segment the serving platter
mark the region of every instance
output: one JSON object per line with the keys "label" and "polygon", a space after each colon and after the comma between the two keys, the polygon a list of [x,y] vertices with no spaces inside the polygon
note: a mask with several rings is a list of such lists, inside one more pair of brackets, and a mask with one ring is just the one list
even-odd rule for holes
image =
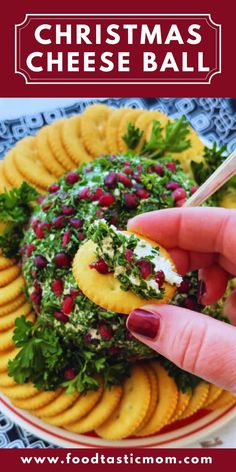
{"label": "serving platter", "polygon": [[121,441],[107,441],[100,438],[95,435],[82,435],[71,433],[60,428],[49,425],[25,411],[14,407],[6,397],[0,394],[0,410],[11,420],[21,427],[27,429],[27,431],[39,437],[60,447],[67,448],[102,448],[106,447],[121,448],[136,448],[140,447],[149,448],[163,448],[184,447],[211,434],[219,428],[225,425],[234,418],[236,418],[236,407],[235,405],[210,412],[206,410],[202,410],[187,420],[177,422],[170,426],[163,429],[161,433],[141,439],[136,438],[124,439]]}

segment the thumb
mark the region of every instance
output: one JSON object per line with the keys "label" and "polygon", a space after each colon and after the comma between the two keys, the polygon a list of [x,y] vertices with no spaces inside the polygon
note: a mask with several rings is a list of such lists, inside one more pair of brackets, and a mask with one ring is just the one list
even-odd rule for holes
{"label": "thumb", "polygon": [[223,388],[232,391],[236,394],[236,328],[223,322],[214,319],[206,315],[198,313],[179,307],[168,305],[145,305],[144,307],[134,310],[129,316],[127,320],[127,327],[135,337],[148,346],[170,360],[181,368]]}

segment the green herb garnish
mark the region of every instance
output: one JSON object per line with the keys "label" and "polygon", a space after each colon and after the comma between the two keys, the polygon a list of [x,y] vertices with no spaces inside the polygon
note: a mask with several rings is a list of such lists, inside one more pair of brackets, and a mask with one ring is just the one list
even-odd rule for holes
{"label": "green herb garnish", "polygon": [[184,116],[177,120],[172,122],[168,121],[165,127],[164,131],[159,121],[155,120],[154,119],[153,123],[150,139],[146,141],[142,149],[142,154],[151,158],[157,158],[161,157],[166,153],[177,152],[181,152],[190,147],[191,145],[190,140],[186,139],[189,132],[189,125],[186,120]]}
{"label": "green herb garnish", "polygon": [[[67,387],[66,393],[70,394],[76,391],[83,392],[90,390],[96,390],[99,385],[95,377],[98,373],[103,372],[106,386],[110,386],[116,384],[120,384],[124,377],[126,377],[128,372],[128,363],[123,360],[109,359],[104,354],[90,351],[85,348],[75,350],[72,345],[69,347],[53,328],[44,322],[44,320],[39,318],[35,324],[27,320],[23,316],[16,319],[13,339],[17,347],[21,349],[14,359],[9,361],[8,371],[9,375],[13,377],[16,382],[20,384],[30,381],[40,390],[54,390],[61,386]],[[74,379],[65,382],[64,377],[64,370],[69,367],[77,373]]]}
{"label": "green herb garnish", "polygon": [[128,148],[132,150],[136,148],[136,147],[139,143],[143,135],[143,131],[142,131],[138,128],[132,123],[130,123],[128,124],[127,133],[122,137]]}
{"label": "green herb garnish", "polygon": [[6,223],[6,227],[0,237],[0,247],[6,257],[14,258],[19,256],[19,248],[24,235],[24,227],[28,222],[33,210],[32,204],[37,198],[39,194],[36,190],[24,181],[19,188],[15,188],[0,195],[0,221]]}

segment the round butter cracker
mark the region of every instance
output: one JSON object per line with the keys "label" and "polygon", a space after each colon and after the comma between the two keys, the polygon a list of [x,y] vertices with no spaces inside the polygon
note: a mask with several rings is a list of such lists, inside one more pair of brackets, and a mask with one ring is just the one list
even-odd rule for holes
{"label": "round butter cracker", "polygon": [[16,298],[16,299],[11,302],[6,304],[2,306],[0,306],[0,317],[5,316],[8,314],[13,312],[21,306],[26,302],[26,298],[23,292],[22,294],[17,297]]}
{"label": "round butter cracker", "polygon": [[0,373],[7,372],[8,370],[8,364],[10,360],[13,360],[19,351],[21,349],[15,348],[13,348],[5,352],[1,352],[0,359]]}
{"label": "round butter cracker", "polygon": [[115,110],[114,110],[112,114],[109,117],[107,121],[106,128],[106,139],[108,151],[112,154],[117,154],[119,153],[118,140],[118,131],[120,124],[121,121],[123,117],[127,112],[132,110],[133,109],[125,108],[119,108]]}
{"label": "round butter cracker", "polygon": [[13,404],[17,407],[23,409],[29,410],[33,410],[41,408],[45,406],[54,401],[55,397],[56,399],[62,391],[62,389],[59,389],[55,391],[43,391],[39,393],[31,398],[24,400],[26,399],[13,400]]}
{"label": "round butter cracker", "polygon": [[99,401],[89,413],[77,422],[65,426],[65,429],[72,432],[79,433],[85,433],[94,430],[108,420],[108,419],[116,408],[120,400],[122,393],[122,388],[118,386],[113,386],[109,389],[105,389],[101,398]]}
{"label": "round butter cracker", "polygon": [[107,122],[109,118],[113,111],[112,109],[103,104],[94,104],[86,108],[86,109],[81,116],[81,124],[82,140],[84,145],[87,150],[92,156],[96,157],[102,154],[108,154],[109,152],[107,145],[106,136],[106,128]]}
{"label": "round butter cracker", "polygon": [[232,405],[235,403],[236,403],[236,396],[230,392],[224,390],[217,399],[208,406],[208,409],[213,410],[213,411],[218,409],[221,408]]}
{"label": "round butter cracker", "polygon": [[62,139],[62,133],[63,127],[67,119],[63,119],[65,120],[61,120],[57,121],[48,127],[48,133],[49,143],[54,154],[57,160],[63,168],[70,171],[70,170],[74,169],[75,165],[73,161],[70,157],[69,154],[64,146]]}
{"label": "round butter cracker", "polygon": [[17,278],[21,271],[20,267],[18,265],[14,265],[12,266],[0,271],[0,287],[3,287],[7,285]]}
{"label": "round butter cracker", "polygon": [[6,286],[0,288],[0,307],[14,301],[14,300],[22,294],[23,289],[25,285],[25,281],[22,275],[19,275],[18,277]]}
{"label": "round butter cracker", "polygon": [[158,389],[159,393],[158,400],[156,407],[153,414],[149,421],[142,429],[135,433],[136,436],[141,436],[141,437],[156,433],[166,425],[169,421],[173,413],[176,408],[178,396],[178,390],[174,380],[168,374],[164,367],[160,365],[160,363],[156,361],[152,361],[151,365],[155,372],[157,376],[158,382]]}
{"label": "round butter cracker", "polygon": [[92,156],[85,147],[82,140],[81,127],[81,115],[76,115],[64,121],[61,132],[62,132],[62,140],[65,148],[67,152],[70,157],[70,161],[72,161],[72,168],[79,165],[83,163],[89,162],[92,160]]}
{"label": "round butter cracker", "polygon": [[[134,309],[142,306],[148,303],[161,304],[168,303],[175,293],[175,287],[167,283],[164,283],[165,294],[162,299],[147,300],[130,291],[125,291],[121,289],[119,280],[114,277],[113,273],[109,273],[105,275],[99,273],[95,270],[90,268],[90,264],[96,260],[95,245],[90,239],[80,246],[80,247],[74,258],[72,268],[73,274],[80,289],[91,301],[105,309],[124,314],[129,314]],[[156,243],[146,238],[135,235],[139,238],[148,242],[154,247],[160,247],[160,254],[167,258],[174,264],[166,250]]]}
{"label": "round butter cracker", "polygon": [[194,389],[191,397],[187,407],[183,412],[181,416],[177,419],[181,420],[189,417],[195,414],[198,410],[202,408],[207,398],[209,391],[209,384],[206,382],[200,382]]}
{"label": "round butter cracker", "polygon": [[92,390],[80,395],[73,405],[71,406],[65,411],[54,416],[44,416],[43,420],[52,425],[57,426],[61,426],[65,427],[67,425],[80,420],[81,418],[86,416],[90,412],[100,399],[103,392],[103,384],[100,378],[99,383],[99,388],[96,390]]}
{"label": "round butter cracker", "polygon": [[133,434],[134,432],[139,426],[143,420],[147,412],[150,402],[151,391],[148,376],[144,368],[140,365],[134,365],[131,369],[131,375],[123,382],[123,393],[120,402],[115,410],[108,420],[96,429],[96,433],[101,437],[108,440],[117,440],[125,438]]}
{"label": "round butter cracker", "polygon": [[71,406],[78,399],[79,395],[77,392],[70,394],[65,393],[65,391],[61,391],[63,392],[52,402],[41,408],[33,410],[33,414],[35,415],[43,418],[44,416],[48,417],[55,416],[61,413]]}
{"label": "round butter cracker", "polygon": [[36,142],[38,157],[41,161],[47,170],[58,178],[64,174],[66,169],[57,159],[52,150],[49,141],[49,131],[51,125],[47,125],[40,129],[36,136]]}

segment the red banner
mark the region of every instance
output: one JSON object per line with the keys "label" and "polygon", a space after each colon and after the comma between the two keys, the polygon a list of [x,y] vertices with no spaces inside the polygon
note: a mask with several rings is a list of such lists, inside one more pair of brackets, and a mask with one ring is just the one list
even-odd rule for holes
{"label": "red banner", "polygon": [[221,73],[221,25],[216,24],[212,19],[210,14],[162,14],[158,15],[142,14],[84,14],[65,15],[53,14],[35,15],[28,13],[20,24],[16,25],[15,36],[16,73],[22,74],[27,84],[35,83],[40,84],[67,84],[71,83],[92,84],[184,84],[210,84],[214,75]]}
{"label": "red banner", "polygon": [[30,450],[23,449],[7,450],[0,450],[0,456],[2,468],[7,465],[8,469],[15,468],[18,472],[40,470],[44,472],[50,471],[77,470],[96,470],[104,472],[104,470],[112,470],[112,472],[129,471],[142,471],[140,470],[165,471],[188,472],[201,470],[218,472],[224,468],[229,472],[234,469],[234,465],[236,457],[236,450],[234,449],[174,449],[141,449],[134,451],[130,449],[111,449],[102,450],[88,449],[48,449],[44,450],[40,449]]}
{"label": "red banner", "polygon": [[56,2],[23,0],[15,3],[6,2],[1,13],[0,41],[2,46],[0,60],[1,81],[0,86],[0,97],[38,97],[43,96],[56,97],[95,96],[99,97],[136,96],[231,96],[235,94],[232,51],[234,50],[233,36],[235,17],[232,11],[232,1],[216,2],[212,0],[200,0],[191,2],[170,0],[166,2],[159,2],[148,0],[143,4],[121,0],[117,3],[103,0],[99,2],[91,1],[86,3],[60,0]]}

